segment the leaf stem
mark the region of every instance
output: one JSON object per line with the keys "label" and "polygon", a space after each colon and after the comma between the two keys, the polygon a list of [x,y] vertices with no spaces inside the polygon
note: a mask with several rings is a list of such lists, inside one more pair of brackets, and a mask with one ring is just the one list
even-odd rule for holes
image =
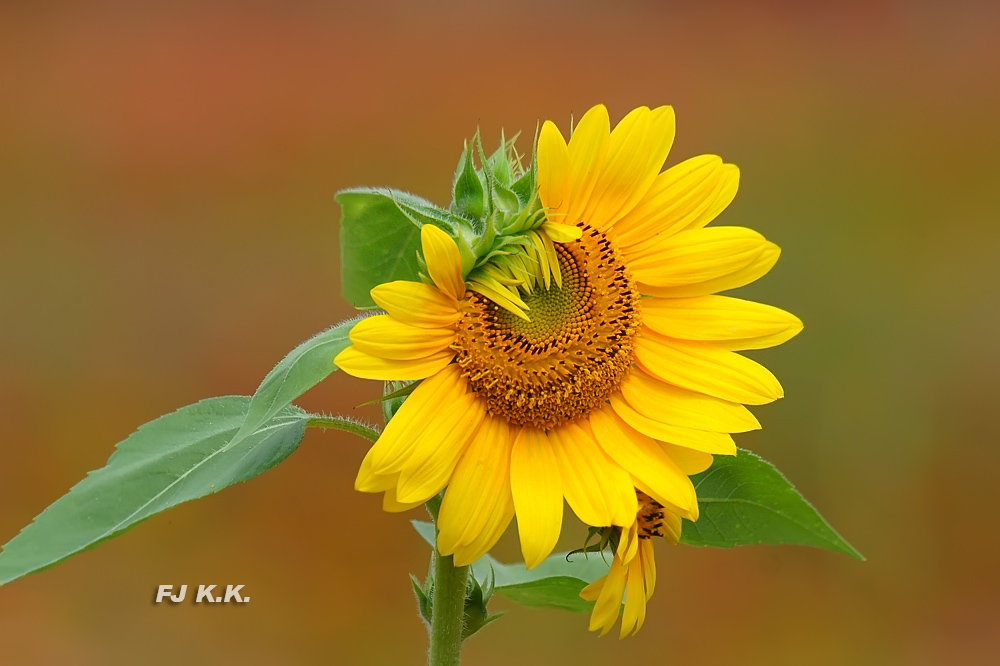
{"label": "leaf stem", "polygon": [[460,662],[460,653],[463,641],[463,632],[468,566],[458,567],[454,566],[453,556],[442,556],[435,548],[433,556],[434,560],[434,579],[430,643],[428,666],[458,666]]}
{"label": "leaf stem", "polygon": [[379,438],[380,432],[377,428],[347,417],[342,417],[319,415],[311,415],[306,424],[307,427],[316,427],[326,429],[334,429],[354,434],[374,442]]}

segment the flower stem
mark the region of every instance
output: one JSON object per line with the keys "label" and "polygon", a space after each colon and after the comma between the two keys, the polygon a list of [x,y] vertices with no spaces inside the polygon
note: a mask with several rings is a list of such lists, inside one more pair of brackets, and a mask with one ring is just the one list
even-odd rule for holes
{"label": "flower stem", "polygon": [[468,566],[458,567],[454,566],[453,557],[441,555],[434,550],[434,578],[432,616],[430,632],[429,666],[459,666],[463,638],[463,630]]}

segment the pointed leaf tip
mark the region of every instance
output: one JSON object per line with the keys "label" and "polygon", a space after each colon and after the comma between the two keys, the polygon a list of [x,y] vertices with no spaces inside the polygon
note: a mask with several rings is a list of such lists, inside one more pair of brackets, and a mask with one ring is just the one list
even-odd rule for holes
{"label": "pointed leaf tip", "polygon": [[766,544],[787,544],[811,546],[839,552],[863,561],[864,556],[839,535],[817,511],[773,465],[749,451],[740,448],[736,457],[716,456],[711,468],[691,477],[697,492],[701,516],[696,523],[684,520],[680,542],[688,545],[730,548],[741,545]]}

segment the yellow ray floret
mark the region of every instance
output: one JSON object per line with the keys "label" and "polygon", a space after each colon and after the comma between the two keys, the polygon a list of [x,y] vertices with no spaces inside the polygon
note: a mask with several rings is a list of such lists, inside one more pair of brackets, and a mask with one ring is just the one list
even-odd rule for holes
{"label": "yellow ray floret", "polygon": [[425,224],[421,229],[421,240],[424,258],[430,278],[441,291],[457,301],[465,295],[465,285],[462,276],[462,269],[461,258],[457,245],[449,235],[440,229],[430,224]]}
{"label": "yellow ray floret", "polygon": [[646,299],[643,304],[643,323],[655,332],[670,338],[711,342],[722,348],[733,350],[759,349],[782,344],[802,330],[802,320],[787,312],[772,306],[720,295],[710,295],[701,297],[672,299],[652,298]]}
{"label": "yellow ray floret", "polygon": [[510,467],[511,488],[525,564],[529,568],[535,567],[552,552],[561,531],[563,494],[562,481],[555,455],[543,431],[530,427],[522,427],[515,437],[511,454]]}

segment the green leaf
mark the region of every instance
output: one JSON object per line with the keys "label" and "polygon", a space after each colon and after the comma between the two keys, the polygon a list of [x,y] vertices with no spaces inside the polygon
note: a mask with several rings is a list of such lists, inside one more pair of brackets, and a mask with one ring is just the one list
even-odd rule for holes
{"label": "green leaf", "polygon": [[245,421],[235,437],[234,443],[255,431],[293,401],[327,377],[338,368],[332,360],[351,343],[347,334],[362,317],[355,317],[317,334],[299,345],[285,356],[265,377],[252,397]]}
{"label": "green leaf", "polygon": [[436,529],[434,523],[426,521],[411,520],[411,524],[424,541],[425,541],[434,548],[436,548]]}
{"label": "green leaf", "polygon": [[692,546],[709,546],[729,548],[740,545],[763,544],[790,544],[811,546],[836,551],[864,561],[863,556],[834,530],[775,467],[752,452],[740,448],[737,456],[716,456],[711,468],[691,478],[698,495],[700,516],[696,524],[684,519],[681,542]]}
{"label": "green leaf", "polygon": [[[526,606],[554,608],[576,612],[590,612],[594,604],[580,598],[579,593],[588,584],[607,574],[610,565],[598,554],[572,556],[567,562],[566,552],[550,556],[532,570],[527,570],[523,563],[504,564],[487,554],[472,564],[473,574],[481,585],[486,585],[490,576],[494,576],[494,591]],[[414,527],[425,541],[434,547],[436,535],[433,523],[422,521],[412,521]]]}
{"label": "green leaf", "polygon": [[438,226],[455,238],[459,235],[459,226],[467,222],[419,197],[397,190],[362,188],[341,191],[335,197],[342,209],[340,236],[342,289],[344,297],[356,307],[375,307],[369,292],[376,285],[395,280],[418,280],[419,266],[417,255],[420,249],[420,229],[425,223]]}
{"label": "green leaf", "polygon": [[148,517],[181,503],[213,493],[237,482],[248,480],[282,461],[297,447],[303,436],[309,415],[295,407],[285,407],[258,429],[238,443],[232,444],[233,437],[244,421],[251,399],[240,395],[208,399],[180,409],[144,425],[122,442],[103,468],[94,471],[38,516],[0,551],[0,585],[48,567],[125,531]]}

